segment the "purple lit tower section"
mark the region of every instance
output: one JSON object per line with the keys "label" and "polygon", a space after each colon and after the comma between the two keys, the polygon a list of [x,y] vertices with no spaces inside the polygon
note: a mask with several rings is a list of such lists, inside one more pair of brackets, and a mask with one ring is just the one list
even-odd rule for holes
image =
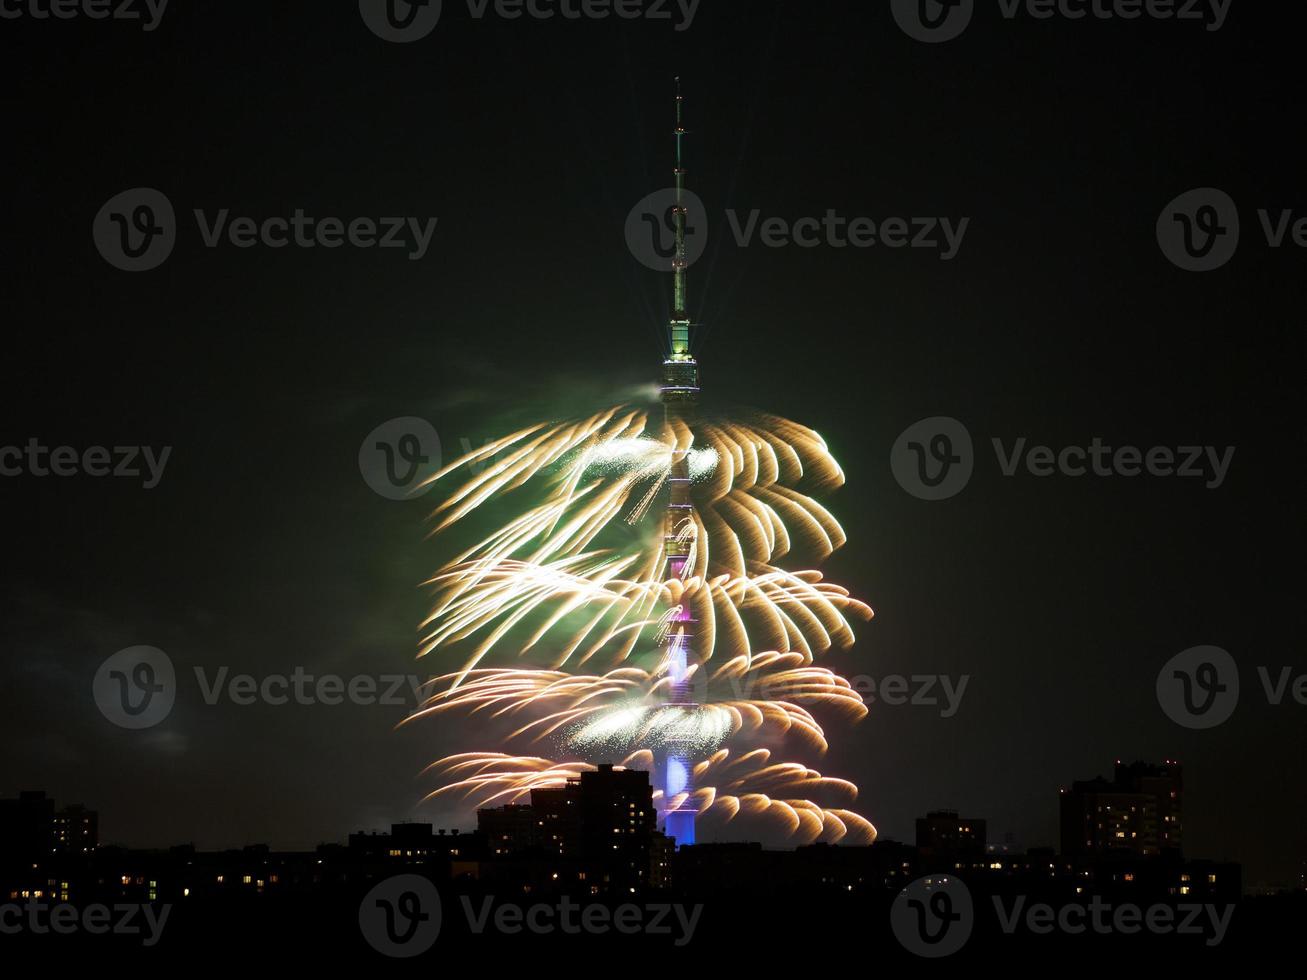
{"label": "purple lit tower section", "polygon": [[[669,497],[664,520],[665,579],[683,579],[694,548],[696,527],[690,489],[688,432],[697,408],[699,389],[698,366],[689,348],[690,320],[687,311],[687,260],[686,243],[687,209],[684,198],[685,169],[682,164],[682,142],[686,131],[682,124],[682,98],[677,79],[675,142],[676,148],[675,186],[676,194],[672,215],[675,232],[675,251],[672,262],[673,280],[673,310],[670,324],[671,350],[663,365],[660,391],[668,430],[677,439],[669,481]],[[696,811],[692,798],[694,767],[692,743],[672,737],[662,747],[659,762],[664,804],[664,831],[681,845],[694,844]],[[667,704],[691,713],[697,709],[688,681],[695,664],[695,624],[688,604],[675,609],[668,623],[665,644],[665,661],[669,679]]]}

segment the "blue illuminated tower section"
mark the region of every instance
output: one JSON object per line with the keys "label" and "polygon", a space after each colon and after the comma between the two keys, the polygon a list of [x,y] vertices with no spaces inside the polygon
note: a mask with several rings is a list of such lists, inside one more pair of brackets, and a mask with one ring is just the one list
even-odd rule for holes
{"label": "blue illuminated tower section", "polygon": [[[685,132],[682,122],[682,98],[677,78],[675,141],[675,200],[672,211],[675,242],[673,261],[673,309],[670,324],[670,353],[664,361],[660,391],[668,430],[676,440],[669,482],[670,491],[664,521],[665,578],[670,581],[685,578],[694,546],[696,524],[690,492],[688,431],[697,406],[699,390],[698,366],[689,349],[690,320],[687,310],[687,207],[684,197],[685,173],[681,148]],[[661,750],[660,768],[664,805],[664,832],[680,845],[694,844],[697,811],[692,800],[694,760],[692,743],[671,737]],[[688,679],[695,664],[695,623],[688,605],[682,605],[669,620],[665,643],[665,660],[668,672],[667,703],[691,714],[696,708]]]}

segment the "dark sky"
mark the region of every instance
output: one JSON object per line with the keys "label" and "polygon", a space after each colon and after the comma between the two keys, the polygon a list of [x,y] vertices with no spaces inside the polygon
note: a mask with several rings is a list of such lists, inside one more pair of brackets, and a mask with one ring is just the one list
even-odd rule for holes
{"label": "dark sky", "polygon": [[[1245,861],[1248,881],[1289,879],[1306,858],[1302,705],[1268,705],[1256,668],[1305,670],[1300,589],[1304,251],[1266,246],[1256,209],[1302,209],[1302,15],[1294,5],[1235,2],[1220,31],[1178,21],[1007,18],[983,0],[963,36],[939,45],[909,39],[882,3],[704,2],[688,30],[653,22],[474,19],[455,1],[425,40],[392,45],[368,31],[355,4],[173,1],[153,32],[131,22],[18,18],[1,22],[6,336],[0,446],[172,446],[162,481],[24,475],[0,478],[5,580],[0,685],[0,794],[34,787],[99,808],[108,842],[306,845],[407,817],[459,822],[415,804],[430,785],[419,772],[458,739],[434,724],[393,731],[403,706],[206,706],[192,672],[379,674],[412,672],[423,580],[442,555],[422,534],[432,500],[391,503],[367,488],[356,461],[364,435],[399,415],[429,418],[450,457],[464,439],[477,446],[515,419],[592,409],[657,373],[666,283],[634,262],[622,239],[627,210],[669,180],[670,79],[680,73],[688,102],[690,183],[710,210],[710,247],[690,279],[705,384],[715,399],[772,410],[821,431],[849,480],[828,502],[851,539],[828,570],[878,611],[853,650],[829,662],[849,674],[970,676],[960,711],[878,704],[857,727],[834,725],[822,770],[860,783],[860,807],[888,838],[911,839],[912,818],[935,806],[954,806],[1029,845],[1055,844],[1058,785],[1108,771],[1116,757],[1184,761],[1189,853]],[[438,217],[430,252],[204,247],[192,209],[233,214]],[[1035,444],[1238,447],[1223,486],[1172,478],[1002,476],[991,438]],[[737,246],[720,216],[757,208],[767,216],[970,217],[956,258],[920,249]],[[144,733],[111,726],[91,700],[92,675],[109,654],[139,643],[166,650],[184,680],[171,716]],[[109,266],[92,242],[92,219],[111,196],[143,185],[166,193],[181,219],[176,250],[160,268],[132,275]],[[1162,207],[1185,190],[1213,186],[1238,202],[1244,237],[1225,268],[1197,275],[1169,264],[1154,235]],[[947,502],[916,500],[892,477],[890,447],[911,422],[945,414],[965,423],[978,448],[971,485]],[[1235,716],[1210,732],[1183,729],[1160,710],[1154,680],[1169,657],[1207,643],[1231,652],[1244,685]]]}

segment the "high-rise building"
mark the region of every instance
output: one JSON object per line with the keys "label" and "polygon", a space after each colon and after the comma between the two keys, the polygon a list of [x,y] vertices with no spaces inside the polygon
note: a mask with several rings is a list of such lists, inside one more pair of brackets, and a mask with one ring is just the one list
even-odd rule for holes
{"label": "high-rise building", "polygon": [[478,811],[478,826],[487,839],[488,849],[495,858],[535,854],[554,859],[559,881],[584,881],[594,893],[646,887],[666,871],[665,842],[656,831],[656,815],[648,772],[618,769],[605,763],[558,788],[532,790],[530,806],[516,805]]}
{"label": "high-rise building", "polygon": [[974,861],[985,857],[987,828],[985,819],[961,818],[956,810],[938,810],[916,819],[916,846],[923,860],[929,863],[949,864],[958,861]]}
{"label": "high-rise building", "polygon": [[52,848],[52,833],[54,817],[54,801],[39,791],[22,791],[17,798],[0,800],[0,855],[15,860],[25,860],[50,855]]}
{"label": "high-rise building", "polygon": [[643,887],[648,884],[650,869],[650,845],[656,822],[651,786],[647,772],[614,769],[612,765],[600,765],[597,770],[583,772],[579,781],[579,820],[580,856],[588,871],[598,879],[590,879],[605,890]]}
{"label": "high-rise building", "polygon": [[566,787],[547,789],[536,789],[531,791],[531,807],[535,812],[536,832],[539,846],[547,853],[569,858],[579,856],[580,843],[579,838],[580,807],[578,797],[579,781],[570,781]]}
{"label": "high-rise building", "polygon": [[57,854],[91,854],[98,845],[98,813],[79,804],[72,804],[58,810],[54,800],[41,791],[22,791],[17,798],[0,800],[0,855],[15,859],[35,859]]}
{"label": "high-rise building", "polygon": [[537,813],[534,806],[511,804],[499,808],[481,809],[477,812],[478,829],[485,837],[490,855],[499,857],[523,853],[539,849],[541,845],[541,838],[537,824]]}
{"label": "high-rise building", "polygon": [[1070,788],[1061,790],[1061,846],[1063,855],[1133,854],[1146,857],[1181,854],[1183,841],[1183,805],[1182,766],[1168,759],[1161,765],[1139,762],[1126,765],[1117,759],[1113,778],[1075,781]]}
{"label": "high-rise building", "polygon": [[63,809],[56,811],[53,817],[51,849],[57,853],[80,854],[90,854],[98,845],[98,813],[79,804],[70,804]]}

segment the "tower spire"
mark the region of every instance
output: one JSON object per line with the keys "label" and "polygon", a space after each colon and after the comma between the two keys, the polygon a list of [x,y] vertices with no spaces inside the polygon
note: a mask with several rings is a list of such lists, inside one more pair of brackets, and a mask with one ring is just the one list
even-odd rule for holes
{"label": "tower spire", "polygon": [[699,390],[698,366],[690,350],[690,321],[687,296],[687,272],[689,263],[687,250],[688,210],[685,185],[686,169],[684,165],[683,142],[686,132],[683,119],[683,101],[679,75],[675,80],[675,126],[673,131],[675,150],[675,195],[672,210],[675,245],[672,263],[673,281],[673,308],[670,323],[671,349],[664,363],[661,391],[662,400],[667,404],[697,401]]}
{"label": "tower spire", "polygon": [[683,122],[683,97],[681,93],[680,79],[678,75],[675,80],[675,127],[674,131],[676,164],[674,169],[675,183],[674,221],[675,233],[675,254],[673,260],[673,310],[671,324],[672,343],[671,352],[673,360],[689,358],[689,316],[687,310],[687,270],[688,266],[686,244],[687,209],[684,198],[686,172],[683,156],[683,140],[686,133]]}

